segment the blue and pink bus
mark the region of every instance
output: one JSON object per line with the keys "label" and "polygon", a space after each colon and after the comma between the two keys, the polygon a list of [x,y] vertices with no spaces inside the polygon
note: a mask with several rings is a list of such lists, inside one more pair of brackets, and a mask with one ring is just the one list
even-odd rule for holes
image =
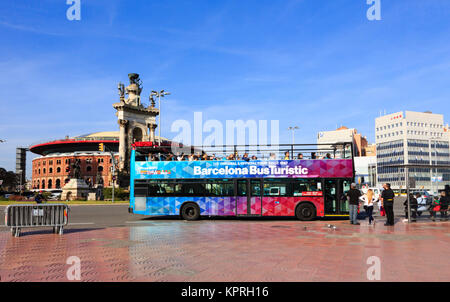
{"label": "blue and pink bus", "polygon": [[[177,215],[186,220],[195,220],[203,216],[294,216],[301,220],[307,221],[326,216],[348,216],[348,204],[344,196],[354,179],[354,170],[353,151],[344,152],[354,146],[350,143],[342,143],[340,157],[336,156],[336,152],[329,152],[325,158],[319,158],[315,154],[326,153],[325,148],[320,148],[309,158],[294,155],[296,151],[313,149],[299,149],[299,145],[292,146],[280,145],[281,154],[292,154],[281,159],[233,160],[156,160],[148,154],[155,154],[155,146],[142,144],[138,146],[133,145],[130,164],[130,212],[141,215],[154,216],[158,215],[163,216]],[[335,151],[339,149],[334,145],[329,149]]]}

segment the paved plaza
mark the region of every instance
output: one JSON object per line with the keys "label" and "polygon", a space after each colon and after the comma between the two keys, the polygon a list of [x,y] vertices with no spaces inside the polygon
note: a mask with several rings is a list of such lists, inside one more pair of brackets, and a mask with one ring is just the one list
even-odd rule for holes
{"label": "paved plaza", "polygon": [[368,258],[372,256],[380,257],[381,265],[381,281],[450,281],[450,223],[422,221],[408,226],[398,218],[395,227],[384,227],[384,219],[379,219],[375,226],[369,226],[365,221],[359,226],[350,225],[346,220],[303,222],[292,219],[223,219],[205,219],[194,222],[164,219],[144,219],[130,222],[128,226],[98,228],[80,226],[68,229],[63,236],[53,235],[50,230],[23,230],[21,238],[13,238],[6,228],[0,228],[0,281],[68,281],[66,273],[70,265],[65,263],[69,256],[77,256],[81,261],[81,281],[280,281],[367,281]]}

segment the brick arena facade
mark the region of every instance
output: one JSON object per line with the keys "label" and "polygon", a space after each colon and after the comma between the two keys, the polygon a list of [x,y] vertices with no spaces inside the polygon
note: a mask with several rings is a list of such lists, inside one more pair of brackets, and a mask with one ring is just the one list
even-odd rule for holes
{"label": "brick arena facade", "polygon": [[[108,187],[112,186],[112,169],[111,156],[108,154],[66,154],[68,155],[54,156],[46,156],[37,158],[33,160],[32,183],[32,189],[60,189],[69,181],[71,172],[70,166],[77,159],[81,159],[81,172],[82,178],[86,180],[87,183],[93,186],[97,183],[98,177],[102,177],[104,185]],[[119,156],[115,156],[117,162]]]}
{"label": "brick arena facade", "polygon": [[40,155],[32,160],[32,177],[31,188],[34,190],[47,190],[60,189],[67,183],[74,172],[72,166],[78,158],[80,161],[80,166],[81,178],[85,179],[86,183],[94,187],[100,177],[102,178],[105,187],[111,187],[113,179],[112,170],[113,165],[110,152],[103,152],[99,151],[99,144],[103,143],[107,149],[113,152],[116,162],[116,170],[117,172],[119,156],[117,152],[119,144],[117,132],[101,132],[80,137],[64,139],[35,145],[30,147],[30,151]]}

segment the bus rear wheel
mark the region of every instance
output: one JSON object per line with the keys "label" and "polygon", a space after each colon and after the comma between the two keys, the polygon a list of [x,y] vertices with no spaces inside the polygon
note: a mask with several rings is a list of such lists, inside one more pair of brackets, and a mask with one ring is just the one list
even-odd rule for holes
{"label": "bus rear wheel", "polygon": [[191,221],[198,220],[200,217],[200,209],[197,204],[193,203],[188,203],[184,205],[183,206],[181,210],[181,215],[184,220]]}
{"label": "bus rear wheel", "polygon": [[299,220],[304,221],[310,221],[315,219],[316,217],[316,211],[315,207],[311,204],[307,203],[303,203],[296,207],[296,216]]}

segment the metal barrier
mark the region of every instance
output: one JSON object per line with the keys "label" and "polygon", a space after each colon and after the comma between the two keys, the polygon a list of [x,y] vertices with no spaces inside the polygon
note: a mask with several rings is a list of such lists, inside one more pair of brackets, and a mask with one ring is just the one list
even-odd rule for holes
{"label": "metal barrier", "polygon": [[68,217],[69,207],[64,204],[41,204],[37,205],[20,204],[16,205],[9,205],[5,210],[5,225],[11,228],[12,236],[19,237],[20,235],[21,228],[44,227],[53,227],[53,233],[61,235],[63,234],[63,227],[68,224]]}

